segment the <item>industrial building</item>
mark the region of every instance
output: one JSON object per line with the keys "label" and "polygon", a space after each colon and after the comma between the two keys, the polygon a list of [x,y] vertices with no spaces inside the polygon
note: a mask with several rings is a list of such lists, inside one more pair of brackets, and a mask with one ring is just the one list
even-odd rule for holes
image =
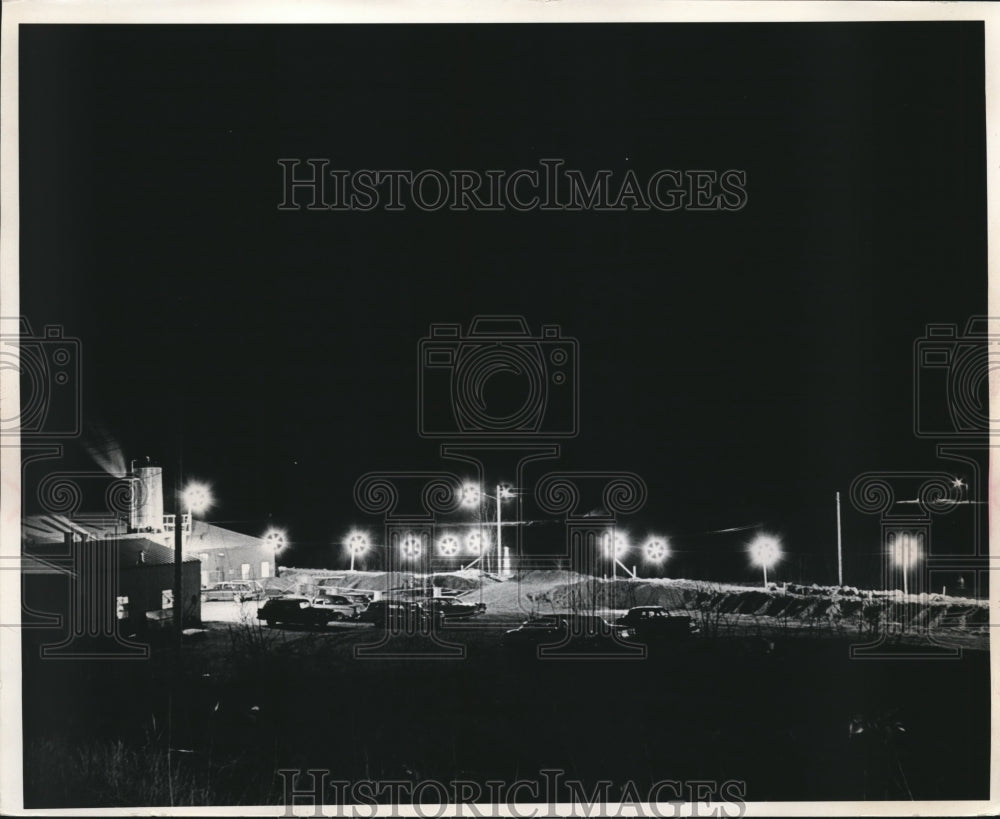
{"label": "industrial building", "polygon": [[[28,619],[70,630],[79,617],[69,616],[75,611],[114,611],[118,635],[141,634],[173,621],[175,552],[175,515],[164,513],[163,475],[160,467],[148,464],[127,475],[130,487],[127,520],[97,515],[39,514],[22,519],[22,564],[32,569],[24,574],[23,593]],[[265,538],[238,533],[197,519],[185,514],[182,518],[182,593],[185,625],[200,625],[202,587],[223,580],[264,579],[274,575],[277,555]]]}
{"label": "industrial building", "polygon": [[[182,518],[183,532],[183,551],[186,559],[197,559],[200,563],[200,582],[203,587],[215,582],[234,580],[261,580],[275,575],[277,557],[273,547],[262,538],[236,532],[198,519],[192,520],[191,514],[184,514]],[[162,468],[152,465],[135,469],[133,473],[134,490],[129,525],[130,532],[142,533],[172,548],[174,543],[175,514],[164,514]]]}
{"label": "industrial building", "polygon": [[[23,595],[25,605],[39,616],[55,617],[65,633],[74,627],[70,614],[74,606],[103,618],[102,610],[113,607],[120,635],[142,634],[171,620],[174,606],[174,552],[143,533],[113,534],[96,527],[90,527],[60,515],[38,515],[23,520],[22,559],[30,561],[36,570],[24,576]],[[200,567],[197,558],[184,558],[182,570],[182,587],[185,624],[200,624]]]}

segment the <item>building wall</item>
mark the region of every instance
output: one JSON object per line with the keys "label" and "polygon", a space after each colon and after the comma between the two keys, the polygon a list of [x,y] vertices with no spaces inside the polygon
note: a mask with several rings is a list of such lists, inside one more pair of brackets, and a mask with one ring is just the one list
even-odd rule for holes
{"label": "building wall", "polygon": [[186,557],[201,561],[201,582],[203,586],[216,582],[234,580],[259,580],[275,575],[275,556],[273,548],[264,539],[228,530],[203,521],[196,520],[191,534],[185,538],[184,551]]}
{"label": "building wall", "polygon": [[201,579],[202,585],[222,581],[248,579],[257,580],[274,576],[274,554],[270,548],[249,546],[221,549],[212,549],[206,545],[205,551],[190,553],[190,557],[196,557],[200,562]]}
{"label": "building wall", "polygon": [[[123,627],[140,632],[153,623],[146,617],[146,612],[160,612],[173,609],[172,592],[174,580],[174,565],[147,565],[121,569],[118,592],[120,605],[119,617],[123,622]],[[200,591],[200,565],[194,561],[185,561],[182,570],[182,586],[185,601],[184,620],[186,625],[199,625],[201,620]],[[127,605],[127,611],[121,612],[121,605]],[[168,592],[169,600],[165,600],[164,592]]]}
{"label": "building wall", "polygon": [[[146,565],[119,569],[117,600],[108,604],[117,604],[120,635],[141,634],[153,624],[146,616],[146,611],[163,612],[163,591],[172,591],[174,578],[173,565]],[[24,605],[29,609],[22,613],[21,621],[41,643],[57,643],[70,632],[69,615],[70,585],[81,581],[66,576],[28,575],[23,580]],[[199,563],[192,561],[183,563],[182,585],[186,599],[184,623],[191,626],[201,625],[201,617]],[[57,624],[46,624],[45,615],[55,615],[62,620]],[[164,616],[163,623],[170,624],[172,617]],[[78,590],[87,594],[88,588]]]}

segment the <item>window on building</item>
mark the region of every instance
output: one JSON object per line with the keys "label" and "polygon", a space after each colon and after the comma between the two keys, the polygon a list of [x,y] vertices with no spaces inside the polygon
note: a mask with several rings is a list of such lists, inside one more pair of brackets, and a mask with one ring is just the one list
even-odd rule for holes
{"label": "window on building", "polygon": [[167,610],[173,608],[173,589],[165,589],[161,591],[161,609]]}
{"label": "window on building", "polygon": [[249,563],[245,563],[241,565],[241,577],[244,581],[250,579],[250,573],[251,567]]}
{"label": "window on building", "polygon": [[118,620],[124,620],[129,618],[129,600],[128,596],[118,596],[116,599],[116,616]]}
{"label": "window on building", "polygon": [[209,571],[201,571],[201,584],[202,588],[207,587],[209,583]]}
{"label": "window on building", "polygon": [[271,576],[270,571],[270,563],[267,561],[262,561],[261,566],[261,578],[267,578]]}

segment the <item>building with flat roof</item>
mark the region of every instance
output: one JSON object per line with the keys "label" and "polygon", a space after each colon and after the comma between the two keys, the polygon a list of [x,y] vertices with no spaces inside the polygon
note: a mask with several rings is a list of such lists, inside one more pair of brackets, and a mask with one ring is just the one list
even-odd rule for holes
{"label": "building with flat roof", "polygon": [[[60,515],[39,515],[26,518],[22,525],[22,561],[29,561],[32,571],[23,575],[22,592],[26,608],[44,619],[48,615],[67,634],[78,624],[73,622],[81,613],[101,623],[110,622],[112,606],[119,635],[141,634],[172,620],[174,604],[174,551],[146,533],[110,534],[101,527],[91,527]],[[200,564],[196,557],[185,556],[182,567],[182,586],[185,625],[200,625]]]}

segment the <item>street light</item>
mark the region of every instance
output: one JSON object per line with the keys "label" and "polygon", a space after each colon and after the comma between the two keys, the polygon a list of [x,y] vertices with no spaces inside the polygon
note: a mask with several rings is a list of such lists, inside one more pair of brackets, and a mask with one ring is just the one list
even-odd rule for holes
{"label": "street light", "polygon": [[761,567],[763,571],[764,586],[767,587],[767,574],[768,568],[772,567],[782,558],[781,541],[775,536],[767,534],[759,534],[749,545],[748,550],[753,564]]}
{"label": "street light", "polygon": [[350,531],[344,539],[343,544],[350,557],[350,571],[354,571],[356,558],[366,553],[370,547],[370,539],[367,533],[360,530],[355,529]]}
{"label": "street light", "polygon": [[465,537],[465,546],[468,553],[477,556],[482,555],[483,551],[489,547],[489,539],[485,534],[477,531],[472,531]]}
{"label": "street light", "polygon": [[174,620],[178,655],[179,657],[183,626],[184,613],[183,580],[184,518],[182,507],[187,509],[193,536],[193,520],[195,514],[204,514],[213,504],[211,489],[208,484],[200,482],[192,482],[179,492],[174,518],[174,583],[173,594]]}
{"label": "street light", "polygon": [[451,534],[444,534],[438,541],[437,545],[439,553],[443,556],[448,557],[454,557],[460,550],[461,545],[459,539],[455,536]]}
{"label": "street light", "polygon": [[616,532],[612,537],[612,533],[606,533],[603,538],[603,544],[604,556],[612,558],[616,560],[624,556],[629,551],[630,545],[626,532]]}
{"label": "street light", "polygon": [[902,533],[892,542],[892,559],[897,566],[901,567],[903,576],[903,589],[904,595],[908,595],[908,573],[917,563],[921,555],[920,541],[907,533]]}
{"label": "street light", "polygon": [[405,559],[416,559],[421,555],[423,548],[421,537],[411,534],[407,534],[400,543],[401,556]]}
{"label": "street light", "polygon": [[278,553],[288,545],[288,538],[286,530],[272,527],[265,534],[264,539],[267,544],[271,546],[273,553],[274,560],[275,578],[278,574]]}
{"label": "street light", "polygon": [[617,579],[617,571],[618,565],[622,565],[623,569],[628,570],[621,562],[621,558],[628,553],[631,545],[626,532],[613,530],[605,533],[602,539],[603,553],[605,557],[611,560],[612,564],[612,575],[613,579]]}
{"label": "street light", "polygon": [[477,507],[481,502],[483,494],[481,489],[478,485],[466,482],[459,491],[460,502],[463,507],[470,508]]}
{"label": "street light", "polygon": [[211,488],[208,484],[201,482],[191,482],[185,488],[182,493],[183,504],[188,511],[190,515],[203,515],[214,503]]}
{"label": "street light", "polygon": [[670,547],[667,539],[653,536],[649,538],[643,546],[643,555],[646,561],[653,563],[661,563],[669,557],[670,553]]}
{"label": "street light", "polygon": [[[480,520],[482,520],[482,513],[481,506],[485,499],[490,499],[496,501],[496,535],[497,547],[496,567],[499,572],[502,566],[503,553],[502,536],[502,501],[514,499],[517,495],[516,490],[508,484],[498,483],[496,489],[496,494],[492,495],[483,491],[480,485],[466,481],[458,491],[460,505],[466,508],[480,508]],[[490,545],[488,537],[482,536],[474,553],[485,557],[485,552]],[[469,539],[466,537],[466,545],[469,549]]]}

